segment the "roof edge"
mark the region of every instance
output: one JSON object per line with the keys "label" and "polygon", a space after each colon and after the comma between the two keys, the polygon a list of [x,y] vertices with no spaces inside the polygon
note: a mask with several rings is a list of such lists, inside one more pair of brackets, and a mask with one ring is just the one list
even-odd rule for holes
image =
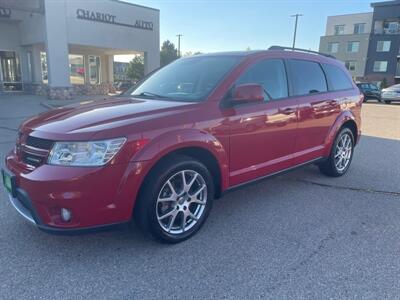
{"label": "roof edge", "polygon": [[110,1],[119,3],[124,4],[125,4],[136,7],[148,9],[153,10],[159,12],[160,12],[160,9],[158,9],[142,5],[136,4],[122,0],[108,0]]}

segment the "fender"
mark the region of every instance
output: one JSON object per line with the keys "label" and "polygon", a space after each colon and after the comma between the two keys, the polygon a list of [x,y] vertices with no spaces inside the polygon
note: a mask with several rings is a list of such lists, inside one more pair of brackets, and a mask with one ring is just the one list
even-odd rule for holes
{"label": "fender", "polygon": [[228,188],[229,182],[229,173],[228,154],[220,141],[207,132],[193,129],[179,129],[172,131],[166,132],[157,137],[154,138],[137,153],[132,157],[131,162],[149,161],[148,162],[145,172],[144,178],[147,174],[161,158],[177,150],[185,148],[194,147],[201,148],[211,153],[217,161],[218,163],[221,175],[221,182],[220,182],[222,191]]}
{"label": "fender", "polygon": [[[345,110],[340,113],[340,114],[336,119],[334,123],[331,127],[327,136],[325,140],[324,147],[324,151],[323,156],[327,158],[330,154],[331,148],[334,141],[338,133],[338,132],[344,123],[348,121],[354,121],[357,127],[358,135],[359,137],[359,129],[358,127],[356,118],[353,113],[349,110]],[[358,142],[358,138],[356,142]]]}

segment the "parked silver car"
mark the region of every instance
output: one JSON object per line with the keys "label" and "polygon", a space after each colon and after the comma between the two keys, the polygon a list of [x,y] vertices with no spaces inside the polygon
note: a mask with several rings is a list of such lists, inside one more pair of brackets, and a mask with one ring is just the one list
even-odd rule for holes
{"label": "parked silver car", "polygon": [[393,101],[400,101],[400,84],[396,84],[384,89],[382,89],[381,93],[381,97],[382,101],[388,104],[392,102]]}

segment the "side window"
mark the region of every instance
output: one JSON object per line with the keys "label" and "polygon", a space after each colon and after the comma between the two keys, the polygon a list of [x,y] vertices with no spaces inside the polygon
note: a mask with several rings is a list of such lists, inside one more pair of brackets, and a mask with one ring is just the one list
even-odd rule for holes
{"label": "side window", "polygon": [[257,62],[248,69],[239,78],[235,84],[248,84],[253,83],[262,85],[265,93],[264,98],[267,100],[284,98],[288,97],[288,93],[287,80],[285,68],[283,60],[279,59],[268,59],[261,61]]}
{"label": "side window", "polygon": [[369,84],[371,90],[377,91],[378,89],[375,85],[371,84]]}
{"label": "side window", "polygon": [[[333,65],[327,64],[323,64],[323,67],[327,76],[330,85],[329,89],[334,91],[339,90],[351,89],[353,86],[351,81],[347,75],[346,76],[345,72],[338,67]],[[369,85],[363,84],[362,88],[367,89],[369,89]]]}
{"label": "side window", "polygon": [[305,95],[327,91],[327,85],[326,81],[325,76],[319,64],[315,62],[303,60],[294,60],[289,60],[291,74],[291,78],[293,86],[293,92],[294,96],[298,96]]}

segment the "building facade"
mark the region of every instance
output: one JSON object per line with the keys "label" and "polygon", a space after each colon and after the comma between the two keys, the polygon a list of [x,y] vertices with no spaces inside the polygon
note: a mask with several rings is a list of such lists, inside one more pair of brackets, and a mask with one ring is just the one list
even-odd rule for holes
{"label": "building facade", "polygon": [[159,10],[114,0],[80,1],[56,0],[0,0],[0,90],[5,91],[23,90],[36,94],[46,95],[52,98],[69,98],[81,94],[105,94],[113,89],[112,84],[114,80],[113,55],[144,54],[145,70],[146,74],[159,67],[160,60],[159,25]]}
{"label": "building facade", "polygon": [[374,3],[371,4],[374,10],[373,15],[373,22],[371,35],[369,44],[368,57],[366,67],[365,76],[367,80],[381,82],[385,79],[388,86],[396,83],[400,83],[400,0],[396,1],[390,1]]}
{"label": "building facade", "polygon": [[369,13],[364,13],[334,16],[328,17],[325,36],[321,36],[319,51],[325,53],[330,54],[343,61],[355,80],[375,82],[380,86],[384,80],[388,86],[400,82],[400,0],[390,1],[372,3],[373,12]]}
{"label": "building facade", "polygon": [[361,14],[356,14],[333,16],[328,16],[325,35],[320,38],[320,44],[319,51],[325,53],[332,55],[344,62],[354,79],[359,79],[364,77],[367,60],[366,61],[369,44],[369,39],[371,31],[373,17],[373,13],[359,13]]}

